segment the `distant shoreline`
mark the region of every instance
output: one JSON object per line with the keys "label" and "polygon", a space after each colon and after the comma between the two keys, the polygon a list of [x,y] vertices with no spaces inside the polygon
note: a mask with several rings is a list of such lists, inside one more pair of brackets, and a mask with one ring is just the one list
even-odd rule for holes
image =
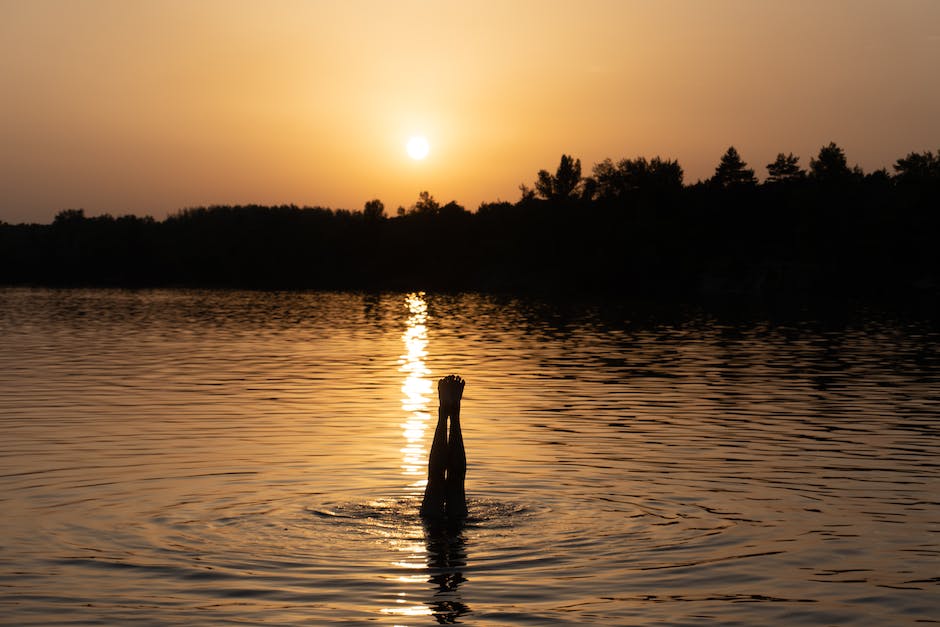
{"label": "distant shoreline", "polygon": [[915,175],[860,174],[843,167],[835,175],[801,174],[758,185],[739,162],[720,180],[683,187],[680,168],[672,162],[636,160],[594,169],[597,178],[580,178],[580,165],[564,155],[556,176],[541,170],[537,192],[524,188],[520,201],[485,203],[471,213],[453,201],[442,205],[424,191],[412,207],[388,218],[380,200],[369,201],[362,212],[291,206],[219,206],[184,210],[161,221],[133,216],[86,217],[82,210],[62,211],[51,224],[0,224],[0,285],[153,288],[165,287],[297,290],[477,291],[486,293],[654,302],[706,302],[827,303],[847,301],[893,305],[938,303],[940,292],[940,169],[932,166]]}

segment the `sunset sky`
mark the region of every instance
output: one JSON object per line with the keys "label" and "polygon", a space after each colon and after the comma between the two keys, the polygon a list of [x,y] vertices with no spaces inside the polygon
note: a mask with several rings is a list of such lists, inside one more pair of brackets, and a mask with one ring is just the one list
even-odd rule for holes
{"label": "sunset sky", "polygon": [[[600,159],[659,155],[680,160],[689,183],[711,175],[723,151],[732,143],[760,177],[777,152],[795,152],[804,166],[822,145],[835,140],[865,171],[888,166],[907,152],[940,149],[940,2],[933,0],[760,1],[756,0],[377,2],[258,1],[0,0],[0,221],[48,222],[64,208],[84,208],[88,215],[133,213],[161,218],[181,208],[208,204],[287,203],[358,209],[370,198],[381,198],[390,214],[426,189],[443,203],[452,199],[473,210],[483,201],[518,200],[520,183],[531,184],[540,168],[555,169],[562,151],[581,158],[585,173]],[[427,137],[430,152],[424,160],[411,159],[405,145],[413,135]]]}

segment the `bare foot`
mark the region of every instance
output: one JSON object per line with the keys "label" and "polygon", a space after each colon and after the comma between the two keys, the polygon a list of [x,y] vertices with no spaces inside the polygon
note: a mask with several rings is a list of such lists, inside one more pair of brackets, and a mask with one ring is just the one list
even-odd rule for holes
{"label": "bare foot", "polygon": [[457,375],[449,375],[439,380],[438,387],[440,403],[441,407],[448,408],[455,408],[459,406],[465,384],[465,381]]}

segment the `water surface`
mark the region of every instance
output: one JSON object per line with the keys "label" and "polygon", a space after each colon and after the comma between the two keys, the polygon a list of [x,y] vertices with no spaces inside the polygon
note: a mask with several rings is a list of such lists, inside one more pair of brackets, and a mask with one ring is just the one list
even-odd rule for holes
{"label": "water surface", "polygon": [[[466,295],[25,290],[0,290],[0,613],[7,624],[360,624],[423,625],[454,622],[483,625],[610,624],[907,624],[940,618],[939,334],[931,325],[869,316],[849,323],[724,321],[691,312],[657,323],[615,310]],[[435,409],[434,380],[452,371],[468,379],[463,408],[471,518],[461,530],[427,531],[417,517]]]}

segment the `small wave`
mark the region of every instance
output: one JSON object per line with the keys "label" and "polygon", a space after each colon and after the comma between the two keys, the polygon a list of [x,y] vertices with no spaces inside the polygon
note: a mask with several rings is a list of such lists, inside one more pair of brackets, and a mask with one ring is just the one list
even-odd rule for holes
{"label": "small wave", "polygon": [[[412,522],[416,524],[420,522],[420,499],[416,497],[396,497],[378,499],[361,503],[345,503],[319,507],[308,507],[306,511],[322,520],[367,522],[380,526],[398,526],[404,522]],[[548,511],[548,507],[527,505],[519,503],[487,499],[472,499],[468,500],[468,517],[464,522],[466,527],[508,527]]]}

